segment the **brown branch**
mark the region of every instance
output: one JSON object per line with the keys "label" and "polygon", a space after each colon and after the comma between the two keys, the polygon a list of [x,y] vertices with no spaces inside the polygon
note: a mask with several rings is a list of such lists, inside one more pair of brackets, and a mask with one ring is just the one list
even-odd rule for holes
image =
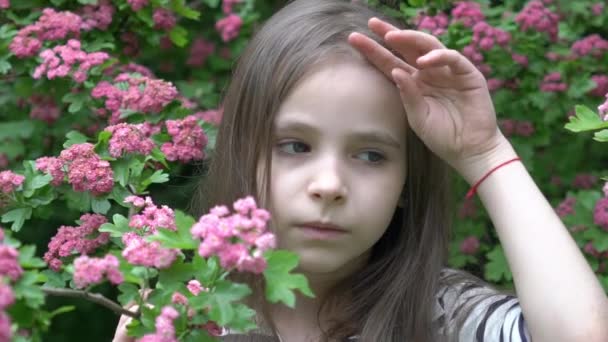
{"label": "brown branch", "polygon": [[138,310],[134,312],[124,308],[118,304],[100,294],[96,293],[91,293],[86,291],[63,288],[42,287],[41,289],[45,294],[55,296],[75,298],[82,298],[110,309],[119,315],[123,315],[135,318],[139,318],[141,312]]}

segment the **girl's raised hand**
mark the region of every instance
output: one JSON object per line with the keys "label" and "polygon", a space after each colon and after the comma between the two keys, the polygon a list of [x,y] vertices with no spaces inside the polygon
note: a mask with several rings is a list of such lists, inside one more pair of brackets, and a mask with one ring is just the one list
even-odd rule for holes
{"label": "girl's raised hand", "polygon": [[354,33],[349,36],[349,43],[357,49],[374,65],[396,83],[399,88],[402,101],[406,110],[408,121],[412,129],[431,150],[467,178],[467,174],[473,178],[475,172],[468,169],[477,160],[491,154],[505,144],[506,140],[497,127],[495,111],[484,76],[469,60],[457,51],[448,49],[435,37],[426,33],[410,30],[400,30],[381,20],[374,18],[369,21],[369,28],[382,37],[395,54],[362,34]]}

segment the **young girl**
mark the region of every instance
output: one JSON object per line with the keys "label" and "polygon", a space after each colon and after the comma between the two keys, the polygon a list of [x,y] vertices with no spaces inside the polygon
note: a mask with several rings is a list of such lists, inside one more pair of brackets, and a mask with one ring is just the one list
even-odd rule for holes
{"label": "young girl", "polygon": [[[230,203],[246,194],[257,194],[258,204],[269,209],[280,248],[292,250],[301,257],[298,271],[307,275],[316,298],[298,297],[295,309],[253,301],[249,303],[257,310],[260,329],[246,336],[227,332],[225,341],[446,341],[608,341],[608,300],[589,265],[497,126],[493,105],[483,76],[462,54],[445,48],[435,37],[424,33],[399,29],[363,4],[334,0],[295,0],[273,16],[255,36],[241,57],[224,100],[224,113],[210,170],[200,193],[200,215],[217,203]],[[469,274],[445,268],[452,210],[450,203],[450,167],[472,184],[493,221],[513,274],[517,296],[498,292]],[[253,298],[264,298],[259,279],[246,279],[257,293]],[[123,322],[114,341],[125,337]]]}

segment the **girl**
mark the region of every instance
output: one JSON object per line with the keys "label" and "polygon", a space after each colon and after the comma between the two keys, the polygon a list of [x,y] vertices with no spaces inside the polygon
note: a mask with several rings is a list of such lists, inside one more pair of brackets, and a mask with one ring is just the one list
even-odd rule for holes
{"label": "girl", "polygon": [[[608,341],[608,301],[589,265],[497,126],[493,105],[483,76],[462,54],[445,48],[436,38],[421,32],[402,30],[362,4],[336,0],[295,0],[273,16],[252,40],[239,61],[225,97],[223,118],[210,171],[199,193],[200,215],[217,203],[229,203],[247,194],[257,194],[259,204],[269,209],[280,248],[289,249],[300,255],[299,271],[307,275],[316,298],[298,297],[295,311],[280,305],[249,302],[257,310],[260,329],[246,336],[227,332],[225,341],[445,341]],[[501,293],[466,273],[445,268],[451,216],[448,167],[459,173],[478,193],[492,219],[512,270],[517,296]],[[247,279],[260,299],[264,295],[258,278]],[[124,320],[115,340],[124,338]]]}

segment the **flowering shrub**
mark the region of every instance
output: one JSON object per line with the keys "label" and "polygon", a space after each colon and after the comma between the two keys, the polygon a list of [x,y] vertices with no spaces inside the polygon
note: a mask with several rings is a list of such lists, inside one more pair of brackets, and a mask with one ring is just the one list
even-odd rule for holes
{"label": "flowering shrub", "polygon": [[[128,333],[142,341],[211,340],[225,327],[244,332],[254,327],[252,310],[240,302],[252,291],[247,286],[227,280],[230,272],[249,272],[266,278],[266,300],[294,306],[294,289],[311,296],[304,276],[289,273],[298,264],[295,254],[274,250],[275,238],[265,227],[271,216],[250,198],[238,200],[231,209],[220,204],[198,220],[183,212],[185,196],[171,190],[193,174],[192,164],[205,167],[206,157],[213,153],[216,128],[221,119],[220,94],[230,76],[231,66],[255,28],[281,4],[272,1],[232,0],[55,0],[20,1],[0,0],[0,105],[0,218],[0,341],[39,341],[45,339],[54,316],[74,309],[65,305],[50,312],[47,303],[50,296],[80,297],[134,318]],[[602,1],[533,0],[473,1],[382,1],[398,5],[390,7],[371,0],[371,4],[421,30],[433,33],[448,47],[459,50],[473,62],[486,77],[493,96],[501,130],[508,137],[582,250],[608,291],[608,189],[605,151],[587,135],[570,133],[595,131],[593,140],[608,141],[608,43],[608,10]],[[466,269],[500,286],[511,287],[512,277],[489,218],[476,199],[458,201],[460,205],[450,252],[450,265]],[[457,196],[463,197],[468,185],[456,179]],[[101,294],[106,284],[118,287],[112,295]],[[122,307],[135,302],[141,310],[128,311]],[[104,328],[113,331],[115,320]]]}

